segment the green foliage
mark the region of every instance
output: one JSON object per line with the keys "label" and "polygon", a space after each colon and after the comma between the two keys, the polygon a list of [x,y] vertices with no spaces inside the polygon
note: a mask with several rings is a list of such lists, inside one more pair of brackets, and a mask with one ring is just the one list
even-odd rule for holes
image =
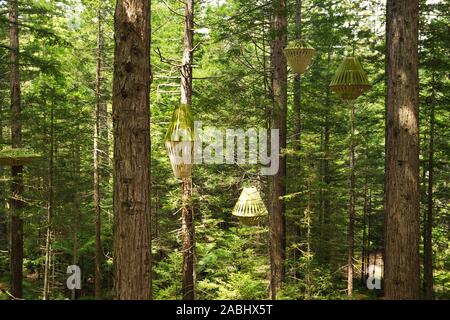
{"label": "green foliage", "polygon": [[344,285],[341,277],[327,266],[321,263],[311,254],[304,253],[299,259],[288,264],[288,270],[292,270],[293,277],[289,277],[291,280],[286,281],[286,285],[282,289],[280,298],[283,299],[312,300],[333,299],[343,299]]}
{"label": "green foliage", "polygon": [[0,151],[0,158],[36,158],[40,156],[39,154],[31,150],[29,150],[25,148],[5,148],[1,150]]}

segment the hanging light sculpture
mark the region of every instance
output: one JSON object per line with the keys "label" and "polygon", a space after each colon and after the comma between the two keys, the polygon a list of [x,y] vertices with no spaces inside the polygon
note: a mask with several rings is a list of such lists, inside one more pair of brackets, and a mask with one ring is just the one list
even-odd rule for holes
{"label": "hanging light sculpture", "polygon": [[193,117],[189,105],[185,104],[182,104],[174,110],[170,124],[166,134],[165,141],[166,148],[168,152],[173,172],[176,178],[182,179],[190,177],[192,173],[192,163],[194,143],[194,130]]}
{"label": "hanging light sculpture", "polygon": [[294,71],[298,74],[303,74],[310,63],[315,53],[315,49],[310,46],[305,40],[300,40],[295,42],[294,46],[285,48],[284,53],[288,63]]}
{"label": "hanging light sculpture", "polygon": [[357,57],[346,57],[341,64],[337,70],[330,84],[330,89],[336,93],[344,100],[355,100],[366,91],[370,88],[370,84],[366,75]]}
{"label": "hanging light sculpture", "polygon": [[260,195],[256,187],[251,187],[247,188],[244,188],[232,212],[232,215],[238,218],[241,223],[252,226],[256,225],[268,215],[268,212]]}
{"label": "hanging light sculpture", "polygon": [[33,151],[26,148],[6,148],[0,151],[0,165],[7,166],[21,166],[28,165],[34,160],[41,157],[41,155]]}

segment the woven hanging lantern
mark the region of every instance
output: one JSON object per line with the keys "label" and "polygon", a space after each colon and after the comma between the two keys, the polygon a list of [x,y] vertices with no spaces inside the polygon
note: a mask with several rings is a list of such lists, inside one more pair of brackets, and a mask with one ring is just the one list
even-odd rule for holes
{"label": "woven hanging lantern", "polygon": [[296,42],[294,46],[285,48],[284,53],[288,63],[294,71],[298,74],[303,74],[310,63],[315,52],[315,49],[308,45],[307,41],[301,40]]}
{"label": "woven hanging lantern", "polygon": [[192,164],[194,141],[194,129],[193,118],[190,110],[190,106],[186,104],[182,104],[174,110],[165,139],[165,143],[173,171],[175,177],[181,179],[190,177],[192,172]]}
{"label": "woven hanging lantern", "polygon": [[341,64],[337,70],[330,84],[330,89],[335,92],[344,100],[355,100],[362,94],[370,88],[370,84],[366,75],[359,61],[356,57],[346,57]]}
{"label": "woven hanging lantern", "polygon": [[30,164],[34,160],[41,157],[40,155],[28,149],[24,148],[6,148],[0,151],[0,165],[7,166],[22,166]]}
{"label": "woven hanging lantern", "polygon": [[247,188],[244,188],[231,214],[238,218],[241,223],[252,226],[258,224],[264,217],[268,215],[268,212],[263,202],[259,193],[255,187],[251,187]]}

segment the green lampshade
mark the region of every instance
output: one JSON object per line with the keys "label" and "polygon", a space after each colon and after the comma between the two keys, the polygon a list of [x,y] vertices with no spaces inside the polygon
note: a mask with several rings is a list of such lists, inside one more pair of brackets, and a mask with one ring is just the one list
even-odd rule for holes
{"label": "green lampshade", "polygon": [[165,141],[172,141],[176,142],[183,141],[194,141],[194,126],[193,117],[191,111],[190,106],[186,104],[182,104],[174,110],[165,138]]}
{"label": "green lampshade", "polygon": [[0,165],[9,166],[21,166],[30,164],[34,160],[42,156],[40,154],[26,148],[12,148],[8,147],[0,150]]}
{"label": "green lampshade", "polygon": [[174,110],[165,138],[165,142],[174,175],[180,179],[191,177],[192,172],[194,137],[194,128],[193,117],[189,105],[185,104],[182,104]]}
{"label": "green lampshade", "polygon": [[294,42],[286,48],[284,49],[284,53],[286,57],[287,61],[295,73],[299,74],[303,74],[310,63],[315,52],[315,49],[310,46],[305,40],[299,40]]}
{"label": "green lampshade", "polygon": [[260,195],[256,187],[251,187],[249,188],[244,188],[232,212],[232,215],[238,218],[240,222],[246,225],[256,225],[269,214]]}
{"label": "green lampshade", "polygon": [[341,64],[337,70],[330,84],[330,89],[335,92],[344,100],[354,100],[370,88],[370,84],[366,75],[357,57],[346,57]]}

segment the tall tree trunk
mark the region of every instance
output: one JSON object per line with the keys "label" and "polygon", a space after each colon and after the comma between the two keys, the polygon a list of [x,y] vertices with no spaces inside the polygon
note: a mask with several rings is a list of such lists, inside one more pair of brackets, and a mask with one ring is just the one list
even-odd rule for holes
{"label": "tall tree trunk", "polygon": [[[294,136],[295,136],[294,150],[299,151],[301,146],[301,133],[302,129],[301,118],[301,75],[296,74],[293,81],[294,101],[293,100],[294,112]],[[301,12],[302,0],[295,0],[295,40],[301,40],[302,28],[301,23]]]}
{"label": "tall tree trunk", "polygon": [[[294,139],[292,147],[295,153],[295,154],[292,160],[295,164],[293,169],[292,176],[298,179],[298,183],[293,191],[294,192],[301,192],[302,190],[301,186],[302,174],[302,158],[300,154],[301,146],[301,133],[302,129],[301,108],[301,75],[296,74],[293,80],[293,111],[294,124],[293,133]],[[296,214],[292,217],[292,221],[288,221],[288,225],[292,226],[291,228],[293,236],[293,243],[300,241],[301,233],[301,216],[302,208],[301,201],[298,197],[291,205],[300,214]],[[295,40],[301,40],[301,10],[302,0],[295,0]],[[297,254],[301,254],[301,249],[295,249],[293,253],[294,260],[297,260]]]}
{"label": "tall tree trunk", "polygon": [[109,91],[108,81],[105,81],[105,79],[103,71],[108,69],[108,50],[105,50],[104,28],[107,23],[106,18],[108,14],[106,13],[109,9],[103,0],[98,0],[97,15],[97,54],[96,58],[98,74],[96,76],[97,88],[99,101],[96,101],[99,109],[98,114],[99,121],[98,128],[98,143],[99,152],[98,159],[99,163],[100,185],[100,198],[107,197],[110,191],[108,190],[110,177],[110,154],[109,149],[110,145],[109,122],[110,117],[108,111]]}
{"label": "tall tree trunk", "polygon": [[[331,205],[329,192],[330,192],[331,177],[330,174],[330,135],[331,137],[330,118],[328,113],[325,117],[324,134],[324,154],[325,158],[323,161],[323,181],[325,185],[325,191],[323,195],[323,207],[324,217],[323,222],[325,233],[323,239],[325,242],[324,253],[325,261],[329,263],[332,259],[331,258],[331,240],[332,240],[330,232],[331,228]],[[327,105],[331,105],[327,97],[327,99]]]}
{"label": "tall tree trunk", "polygon": [[[307,201],[306,208],[304,214],[304,222],[306,226],[306,253],[305,288],[305,299],[311,299],[311,275],[312,259],[313,257],[311,251],[311,220],[312,211],[311,210],[311,196],[312,192],[311,191],[313,180],[312,176],[307,177]],[[310,170],[313,170],[313,166],[311,162],[309,165]]]}
{"label": "tall tree trunk", "polygon": [[370,263],[371,242],[372,236],[372,228],[371,230],[372,224],[371,220],[372,206],[372,190],[369,189],[368,201],[367,216],[367,238],[366,243],[367,243],[365,260],[366,270],[368,270],[368,267]]}
{"label": "tall tree trunk", "polygon": [[[7,215],[5,210],[4,199],[5,187],[3,182],[0,182],[0,255],[7,251],[8,247],[8,243],[7,226],[8,222]],[[3,139],[3,120],[4,119],[0,118],[0,146],[2,146],[4,142]],[[0,116],[3,112],[3,100],[0,96]],[[0,265],[0,278],[4,271],[3,266],[4,265]],[[3,175],[4,167],[0,165],[0,175]]]}
{"label": "tall tree trunk", "polygon": [[[78,237],[79,221],[81,217],[80,212],[80,196],[78,188],[74,195],[75,213],[75,217],[74,221],[72,239],[73,237],[72,248],[72,265],[78,265]],[[74,171],[73,173],[74,179],[79,180],[80,178],[80,144],[76,141],[74,141]],[[72,288],[71,295],[71,300],[76,300],[77,296],[77,290]]]}
{"label": "tall tree trunk", "polygon": [[[22,178],[23,166],[13,166],[11,170],[12,177],[11,192],[12,194],[10,207],[12,211],[11,217],[10,236],[11,236],[10,243],[11,285],[11,294],[16,298],[22,298],[23,262],[23,221],[21,215],[21,210],[23,206],[22,197],[24,187]],[[9,32],[11,52],[10,62],[11,64],[10,81],[11,107],[11,136],[13,148],[20,148],[22,144],[21,111],[19,65],[19,40],[18,17],[18,0],[9,0]]]}
{"label": "tall tree trunk", "polygon": [[[192,178],[184,178],[182,181],[182,224],[183,246],[183,299],[188,300],[195,300],[195,269],[194,265],[195,253],[195,237],[194,213],[191,201],[192,191]],[[192,105],[192,73],[193,51],[194,10],[194,0],[184,0],[184,43],[181,73],[181,104]]]}
{"label": "tall tree trunk", "polygon": [[362,237],[361,258],[361,284],[364,285],[365,281],[365,277],[367,265],[366,266],[365,262],[367,251],[367,223],[368,201],[368,185],[367,187],[368,182],[367,175],[365,179],[364,190],[363,211],[363,216]]}
{"label": "tall tree trunk", "polygon": [[55,251],[51,250],[50,249],[51,254],[50,263],[52,276],[51,274],[51,286],[50,295],[53,296],[55,291],[56,269],[56,256]]}
{"label": "tall tree trunk", "polygon": [[194,14],[194,4],[193,0],[184,0],[184,37],[183,54],[181,72],[181,95],[180,102],[183,104],[192,105],[192,73],[193,51],[193,44]]}
{"label": "tall tree trunk", "polygon": [[49,283],[50,261],[51,257],[52,227],[52,221],[54,206],[54,185],[53,181],[54,173],[54,104],[52,100],[50,115],[50,137],[49,168],[48,191],[47,225],[46,232],[45,253],[44,276],[44,281],[43,300],[49,300]]}
{"label": "tall tree trunk", "polygon": [[[330,263],[332,254],[331,251],[331,223],[332,217],[330,197],[330,186],[331,182],[330,169],[330,144],[331,130],[330,115],[329,111],[331,107],[331,100],[329,86],[327,81],[325,98],[325,115],[323,133],[323,147],[324,159],[320,160],[321,174],[325,188],[325,192],[322,191],[321,198],[322,214],[323,220],[322,218],[321,238],[325,244],[321,248],[321,255],[323,258],[325,263]],[[327,54],[327,62],[328,70],[331,65],[331,55],[329,51]]]}
{"label": "tall tree trunk", "polygon": [[183,300],[195,300],[195,275],[194,258],[195,253],[194,222],[194,216],[191,202],[192,188],[192,180],[189,178],[184,178],[182,184],[182,223],[183,245]]}
{"label": "tall tree trunk", "polygon": [[428,155],[428,181],[427,204],[426,218],[424,222],[424,285],[425,297],[428,299],[433,299],[433,261],[432,240],[433,218],[433,188],[434,166],[434,146],[435,124],[435,82],[434,84],[435,76],[433,72],[432,79],[432,96],[430,118],[430,137]]}
{"label": "tall tree trunk", "polygon": [[115,51],[113,93],[114,160],[114,184],[113,191],[114,223],[114,298],[122,300],[134,299],[141,300],[151,298],[151,287],[150,184],[150,123],[149,94],[151,78],[150,73],[150,0],[118,0],[116,4],[115,17]]}
{"label": "tall tree trunk", "polygon": [[349,220],[347,236],[348,255],[347,258],[348,263],[347,284],[347,292],[348,296],[352,296],[353,292],[353,273],[354,269],[353,262],[354,240],[355,209],[355,183],[356,179],[355,174],[355,140],[354,136],[355,132],[355,109],[353,101],[351,104],[351,120],[350,147],[349,154],[350,158],[349,165],[350,169],[349,198]]}
{"label": "tall tree trunk", "polygon": [[273,36],[271,46],[272,87],[273,99],[272,122],[272,129],[279,129],[280,141],[280,150],[279,169],[277,173],[271,177],[271,202],[270,235],[271,277],[270,286],[272,299],[277,299],[281,287],[284,274],[284,269],[286,241],[285,203],[280,197],[284,196],[286,192],[285,178],[286,174],[286,157],[282,154],[286,147],[286,129],[287,107],[287,63],[283,51],[287,43],[287,31],[286,0],[272,0],[272,32]]}
{"label": "tall tree trunk", "polygon": [[97,39],[96,62],[96,85],[95,94],[96,98],[95,111],[95,121],[93,149],[94,152],[93,157],[94,175],[93,179],[94,187],[93,193],[95,213],[95,281],[94,285],[95,289],[95,296],[97,299],[101,298],[101,266],[103,253],[101,243],[101,204],[100,181],[100,176],[101,178],[99,160],[100,158],[99,141],[101,133],[100,127],[101,107],[102,102],[101,95],[101,79],[102,57],[101,55],[102,51],[102,29],[101,0],[98,1],[97,16]]}
{"label": "tall tree trunk", "polygon": [[385,295],[387,299],[417,299],[420,295],[419,257],[419,159],[418,96],[418,0],[387,0],[387,86],[386,151],[385,221]]}
{"label": "tall tree trunk", "polygon": [[[77,202],[76,204],[76,218],[75,222],[73,226],[72,243],[72,265],[77,265],[78,261],[78,230],[79,208],[77,208]],[[76,294],[76,289],[72,289],[71,292],[71,300],[76,300],[77,295]],[[75,196],[78,197],[78,195]]]}

